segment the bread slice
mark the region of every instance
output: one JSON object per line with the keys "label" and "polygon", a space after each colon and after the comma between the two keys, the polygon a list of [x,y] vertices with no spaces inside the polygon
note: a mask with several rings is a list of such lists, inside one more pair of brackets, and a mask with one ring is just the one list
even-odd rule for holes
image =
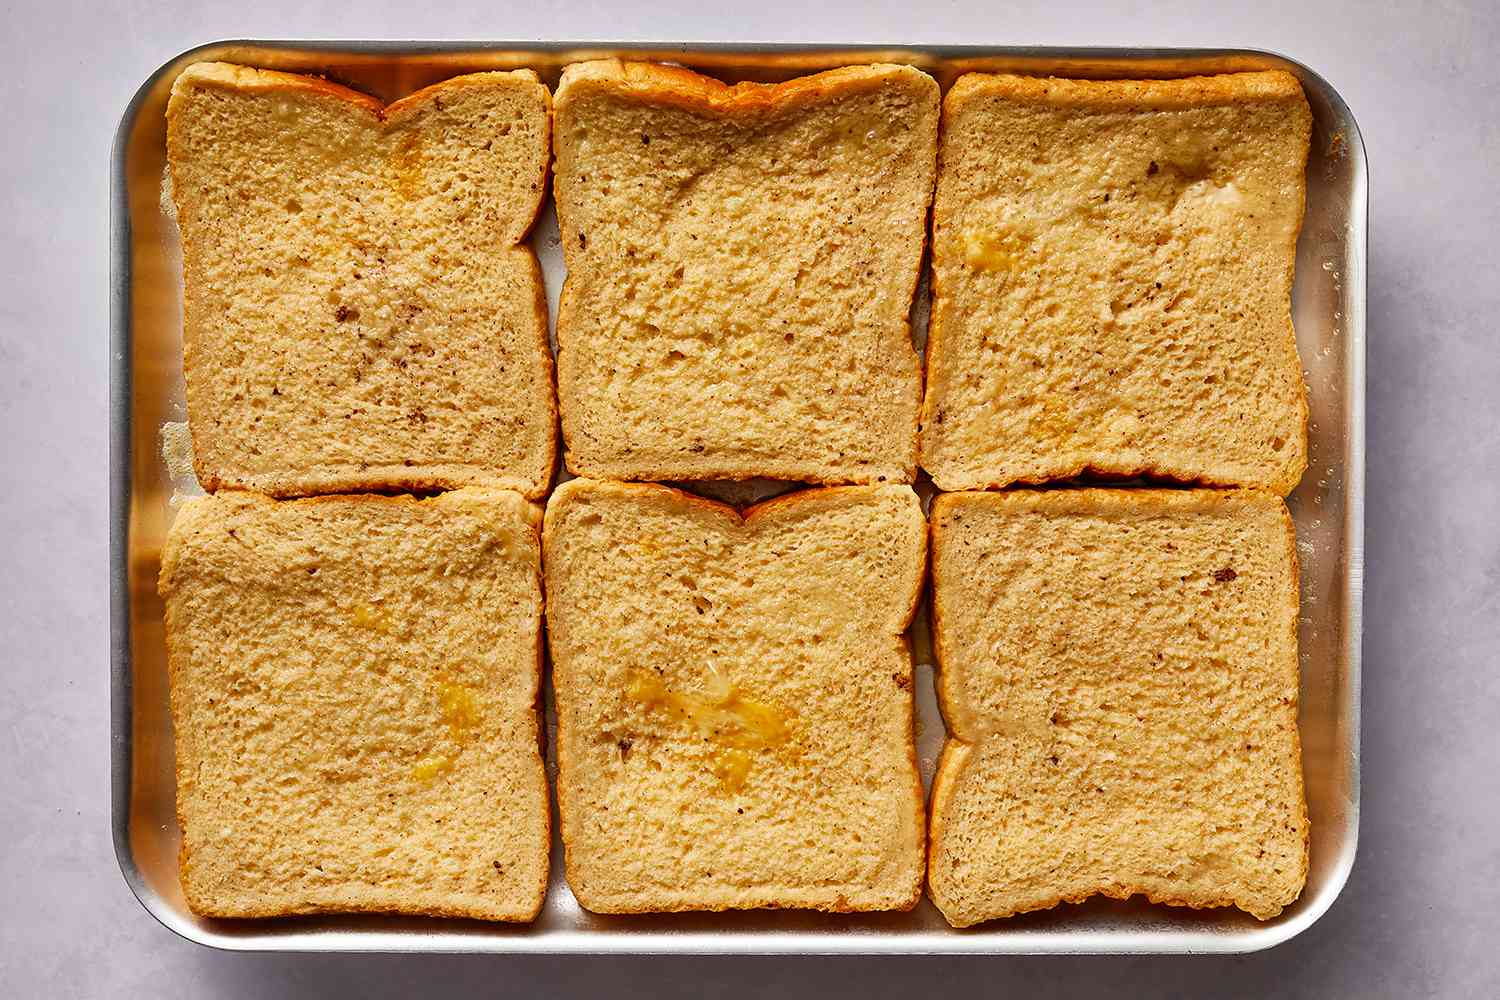
{"label": "bread slice", "polygon": [[1148,476],[1290,492],[1306,464],[1306,401],[1290,313],[1295,248],[1302,217],[1311,118],[1297,79],[1275,71],[1161,81],[1086,81],[975,74],[962,76],[946,96],[934,217],[933,288],[922,433],[922,464],[942,490],[996,487],[1090,474]]}
{"label": "bread slice", "polygon": [[379,911],[520,921],[535,917],[545,893],[551,825],[537,722],[541,617],[539,510],[514,492],[469,488],[426,499],[350,495],[278,502],[256,494],[228,492],[187,501],[174,521],[163,552],[160,588],[165,600],[176,755],[182,887],[194,913],[222,918],[342,911]]}
{"label": "bread slice", "polygon": [[923,802],[913,743],[912,661],[904,636],[923,580],[926,528],[918,499],[905,485],[804,490],[752,507],[742,516],[731,507],[661,486],[574,480],[561,485],[548,503],[544,530],[548,626],[558,718],[558,798],[569,885],[582,906],[597,912],[804,908],[838,911],[910,909],[919,897],[924,852]]}
{"label": "bread slice", "polygon": [[921,264],[934,169],[939,91],[934,79],[906,65],[856,65],[778,84],[726,85],[679,68],[608,60],[568,66],[557,91],[556,200],[568,273],[558,317],[559,389],[568,469],[579,475],[602,478],[684,480],[766,477],[823,483],[909,482],[914,478],[921,366],[911,344],[908,316]]}
{"label": "bread slice", "polygon": [[1100,894],[1121,899],[1140,892],[1155,902],[1197,907],[1233,905],[1268,920],[1298,897],[1306,877],[1308,829],[1298,739],[1297,575],[1292,524],[1282,501],[1265,491],[1084,490],[941,494],[932,509],[934,646],[939,663],[939,700],[950,732],[933,788],[929,880],[932,898],[951,924],[959,927]]}
{"label": "bread slice", "polygon": [[185,299],[185,374],[198,477],[206,489],[249,488],[280,496],[344,491],[451,488],[468,484],[512,488],[537,498],[549,487],[555,459],[556,418],[544,295],[538,263],[524,239],[543,201],[549,149],[550,96],[531,71],[485,73],[453,78],[390,105],[314,78],[215,63],[191,65],[175,82],[167,111],[170,178],[183,244]]}

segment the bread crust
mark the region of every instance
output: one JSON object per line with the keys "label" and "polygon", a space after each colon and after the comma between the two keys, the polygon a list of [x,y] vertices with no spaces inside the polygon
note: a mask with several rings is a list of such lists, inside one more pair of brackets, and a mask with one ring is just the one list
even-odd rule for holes
{"label": "bread crust", "polygon": [[[1063,903],[1079,903],[1095,894],[1120,900],[1143,894],[1150,902],[1196,909],[1243,906],[1231,896],[1192,896],[1103,881],[1078,891],[1060,890],[1055,896],[1032,905],[971,918],[961,913],[956,902],[945,898],[934,877],[939,847],[945,838],[956,790],[981,739],[955,686],[958,660],[945,641],[943,589],[937,577],[936,552],[944,542],[949,515],[967,509],[995,507],[1057,515],[1092,514],[1108,517],[1151,517],[1166,514],[1212,513],[1241,507],[1259,511],[1275,510],[1284,527],[1292,584],[1282,595],[1290,626],[1289,647],[1296,650],[1299,603],[1295,527],[1285,503],[1275,494],[1261,489],[1193,490],[1088,488],[1041,490],[969,491],[939,494],[934,498],[929,518],[932,639],[939,706],[948,731],[933,781],[929,812],[927,885],[934,901],[952,926],[962,928],[1023,913],[1054,908]],[[1301,865],[1297,880],[1301,885],[1307,877],[1309,831],[1299,730],[1294,723],[1290,730],[1301,821]],[[1296,720],[1300,693],[1295,683],[1290,715]],[[1281,911],[1251,914],[1258,919],[1269,919]],[[1297,674],[1295,658],[1290,665]]]}
{"label": "bread crust", "polygon": [[1000,96],[1009,101],[1098,110],[1171,110],[1258,101],[1298,103],[1306,100],[1296,76],[1280,69],[1163,79],[1135,80],[1101,80],[1029,76],[1001,73],[966,73],[957,79],[945,98],[945,111],[976,95]]}
{"label": "bread crust", "polygon": [[[719,912],[748,909],[807,909],[840,913],[911,910],[919,902],[925,873],[928,837],[925,819],[925,796],[920,777],[914,736],[915,700],[908,685],[904,700],[907,759],[912,780],[910,790],[911,809],[918,820],[915,829],[917,860],[909,893],[897,900],[857,903],[841,892],[831,899],[771,886],[756,886],[733,901],[676,900],[669,904],[642,901],[630,895],[600,894],[570,882],[571,889],[581,905],[590,912],[616,914],[671,912]],[[649,499],[709,516],[733,528],[752,528],[769,519],[800,514],[804,508],[835,505],[845,499],[877,493],[912,494],[904,485],[819,487],[784,494],[742,509],[664,484],[578,479],[559,484],[548,503],[543,522],[542,540],[543,560],[556,544],[560,508],[577,495],[621,499]],[[570,829],[569,776],[576,767],[564,731],[568,725],[561,710],[557,714],[558,773],[555,782],[566,870],[572,872],[578,836]],[[925,524],[909,576],[916,582],[905,596],[905,611],[895,630],[902,633],[908,667],[912,667],[910,643],[903,634],[914,616],[925,582],[927,557]],[[556,602],[546,603],[549,625]],[[559,661],[553,652],[554,689]],[[548,627],[549,651],[555,629]]]}
{"label": "bread crust", "polygon": [[[840,67],[778,83],[743,82],[732,85],[678,66],[606,59],[571,64],[563,70],[555,98],[557,111],[563,115],[577,99],[594,94],[621,95],[645,105],[676,110],[721,121],[754,122],[812,108],[847,97],[877,91],[894,79],[923,80],[937,93],[937,81],[911,65],[881,63]],[[931,230],[925,221],[920,232],[921,248],[913,264],[914,279],[905,306],[904,340],[915,369],[917,402],[902,432],[909,443],[899,469],[871,468],[867,474],[831,472],[809,461],[773,462],[767,460],[753,466],[709,454],[695,457],[679,456],[658,462],[638,459],[627,469],[615,460],[595,461],[569,447],[564,433],[565,463],[570,472],[586,478],[640,480],[744,480],[756,478],[773,478],[822,486],[879,482],[913,483],[918,465],[923,362],[911,345],[910,315]],[[565,278],[558,309],[559,354],[577,322],[578,307],[570,276]],[[556,198],[565,254],[575,244],[574,225],[564,195]],[[937,181],[934,171],[926,190],[926,218],[930,220],[932,191]],[[926,155],[936,157],[936,134]],[[560,409],[567,388],[559,381]]]}
{"label": "bread crust", "polygon": [[629,95],[643,102],[727,120],[811,108],[836,98],[874,91],[894,76],[930,78],[924,72],[904,64],[879,63],[839,67],[777,83],[743,82],[731,85],[682,67],[656,63],[604,59],[571,64],[562,73],[556,96],[558,108],[565,107],[578,93],[592,91]]}
{"label": "bread crust", "polygon": [[[422,498],[405,495],[312,496],[283,502],[259,493],[231,491],[215,496],[193,498],[183,505],[163,544],[157,591],[163,599],[170,710],[173,724],[175,756],[175,812],[179,830],[188,830],[184,792],[195,780],[190,768],[181,679],[188,667],[190,652],[182,638],[184,623],[178,621],[170,598],[179,586],[178,569],[190,533],[225,513],[222,502],[227,500],[243,508],[266,509],[285,502],[304,506],[410,506],[420,504],[461,507],[475,500],[516,496],[515,491],[474,487]],[[183,836],[178,853],[181,886],[190,909],[199,916],[215,918],[262,918],[318,914],[366,912],[527,923],[537,918],[546,897],[551,853],[544,847],[536,886],[527,905],[498,913],[492,901],[476,896],[472,903],[437,904],[405,902],[394,892],[388,901],[361,900],[356,889],[348,899],[333,903],[310,903],[291,893],[266,897],[248,904],[230,903],[203,889],[191,873],[194,861],[187,836]],[[525,518],[536,544],[537,560],[534,573],[539,612],[545,599],[541,563],[541,506],[529,501],[524,503]],[[541,711],[535,706],[528,717],[537,749],[533,793],[546,803],[549,799],[547,778],[543,765]],[[541,696],[544,644],[541,616],[529,642],[535,666],[531,674],[531,703],[536,706]],[[552,837],[551,809],[542,808],[543,843],[550,845]]]}
{"label": "bread crust", "polygon": [[[1281,104],[1300,109],[1304,122],[1302,159],[1305,163],[1310,136],[1310,113],[1300,82],[1289,71],[1269,70],[1154,80],[1095,80],[1027,76],[1003,73],[966,73],[957,79],[944,98],[938,147],[938,178],[944,177],[948,135],[957,116],[973,101],[994,98],[1014,103],[1102,112],[1164,111],[1261,103]],[[993,490],[1015,485],[1037,485],[1084,476],[1115,478],[1149,477],[1156,480],[1215,488],[1265,488],[1285,497],[1298,486],[1307,464],[1306,442],[1309,412],[1305,387],[1298,397],[1296,421],[1301,445],[1277,471],[1263,481],[1236,480],[1205,469],[1142,457],[1115,461],[1099,458],[1049,466],[1044,472],[951,476],[945,470],[929,468],[927,430],[934,425],[938,400],[931,387],[947,374],[946,329],[938,303],[952,296],[938,267],[929,267],[933,305],[925,351],[926,389],[920,413],[922,463],[941,490]],[[1300,231],[1305,214],[1305,172],[1299,177],[1294,232]],[[1293,284],[1296,250],[1294,239],[1286,253],[1287,287]],[[1296,358],[1296,335],[1288,313],[1283,343]]]}
{"label": "bread crust", "polygon": [[[514,245],[525,249],[530,263],[533,291],[530,306],[532,328],[537,334],[532,362],[540,366],[549,390],[545,394],[546,462],[536,479],[467,464],[427,463],[420,465],[373,464],[336,470],[292,470],[277,474],[238,474],[214,461],[208,433],[201,420],[189,420],[189,432],[193,440],[195,473],[204,490],[249,489],[282,499],[307,495],[380,491],[423,491],[473,486],[516,490],[532,501],[545,498],[556,475],[559,459],[560,414],[557,400],[554,361],[549,341],[546,295],[538,257],[525,243],[547,200],[553,121],[553,97],[533,70],[490,71],[463,75],[435,83],[388,105],[371,96],[318,77],[217,62],[191,64],[174,81],[167,108],[168,168],[176,187],[174,140],[190,91],[199,87],[251,94],[289,94],[326,101],[355,115],[364,114],[385,127],[399,127],[424,109],[461,90],[515,81],[533,84],[545,108],[541,140],[545,154],[539,158],[534,199],[529,218],[514,235]],[[184,331],[185,370],[194,339]],[[184,300],[194,296],[184,268]]]}

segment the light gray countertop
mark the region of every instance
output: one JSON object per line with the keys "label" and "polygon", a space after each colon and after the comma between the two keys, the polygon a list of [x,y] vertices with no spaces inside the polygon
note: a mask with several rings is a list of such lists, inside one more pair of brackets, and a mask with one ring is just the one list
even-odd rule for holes
{"label": "light gray countertop", "polygon": [[[7,470],[0,511],[5,526],[0,715],[0,993],[21,996],[356,996],[512,994],[872,996],[979,991],[1036,997],[1072,994],[1398,997],[1500,995],[1500,953],[1493,941],[1500,905],[1500,804],[1495,723],[1500,716],[1500,343],[1500,217],[1494,179],[1500,156],[1500,13],[1492,3],[1431,3],[1405,12],[1394,5],[1266,1],[1235,6],[1192,2],[854,4],[760,2],[719,17],[702,1],[665,5],[451,3],[332,5],[266,0],[257,3],[125,2],[106,9],[63,0],[6,7],[0,15],[6,117],[0,175],[8,237],[0,242],[0,466]],[[1268,953],[1239,958],[895,959],[550,959],[243,956],[218,953],[178,940],[144,913],[119,876],[109,840],[107,594],[107,160],[114,124],[138,82],[170,56],[200,41],[228,37],[553,38],[1247,46],[1277,50],[1307,63],[1341,90],[1362,127],[1370,165],[1368,509],[1363,722],[1363,817],[1359,859],[1341,900],[1305,935]]]}

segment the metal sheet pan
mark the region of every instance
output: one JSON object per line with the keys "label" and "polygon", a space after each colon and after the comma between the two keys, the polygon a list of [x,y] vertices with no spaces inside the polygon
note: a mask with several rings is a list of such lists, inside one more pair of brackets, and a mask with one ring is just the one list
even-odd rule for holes
{"label": "metal sheet pan", "polygon": [[[111,165],[111,620],[113,833],[122,873],[147,910],[172,931],[203,944],[234,950],[539,953],[1244,953],[1275,945],[1305,930],[1329,908],[1349,875],[1356,848],[1359,804],[1359,711],[1364,475],[1364,325],[1367,188],[1362,140],[1348,108],[1328,83],[1308,68],[1275,54],[1249,50],[1166,50],[884,46],[613,45],[596,43],[298,42],[235,41],[204,45],[169,60],[140,87],[119,124]],[[726,79],[776,80],[836,65],[875,60],[910,62],[932,73],[945,87],[964,70],[1002,70],[1090,77],[1162,77],[1276,67],[1300,77],[1315,115],[1306,216],[1298,251],[1293,313],[1311,398],[1310,465],[1290,503],[1297,525],[1302,576],[1302,738],[1311,826],[1311,869],[1302,899],[1267,924],[1231,910],[1195,911],[1099,899],[954,932],[926,899],[911,913],[860,915],[770,912],[619,917],[585,913],[566,888],[560,848],[554,844],[552,885],[537,922],[522,927],[413,917],[341,916],[255,921],[204,920],[188,911],[178,881],[173,759],[161,607],[155,586],[161,546],[176,492],[194,487],[163,461],[162,426],[186,419],[180,359],[180,280],[175,228],[161,210],[165,103],[174,76],[190,62],[215,59],[324,74],[388,100],[447,76],[487,68],[534,67],[550,85],[568,62],[603,55],[672,60]],[[934,699],[924,615],[912,627],[918,666],[919,755],[927,781],[945,732]],[[554,313],[562,266],[550,209],[534,233]]]}

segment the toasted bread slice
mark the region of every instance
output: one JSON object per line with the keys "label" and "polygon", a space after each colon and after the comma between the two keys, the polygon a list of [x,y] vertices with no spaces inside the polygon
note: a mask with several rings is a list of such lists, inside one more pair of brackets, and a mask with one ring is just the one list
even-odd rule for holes
{"label": "toasted bread slice", "polygon": [[919,896],[924,850],[923,802],[913,743],[912,662],[904,636],[923,579],[926,529],[918,499],[905,485],[804,490],[752,507],[743,517],[729,506],[661,486],[574,480],[561,485],[548,503],[544,530],[548,625],[558,717],[558,797],[569,884],[582,906],[599,913],[774,907],[849,911],[911,908]]}
{"label": "toasted bread slice", "polygon": [[348,496],[282,501],[234,491],[190,500],[179,512],[164,547],[160,586],[164,597],[175,733],[182,886],[193,912],[216,917],[259,917],[316,912],[382,911],[524,922],[539,912],[547,880],[550,819],[537,722],[541,616],[539,510],[514,492],[468,488],[421,501],[405,497]]}
{"label": "toasted bread slice", "polygon": [[939,90],[932,78],[906,65],[852,66],[782,83],[726,85],[675,67],[607,61],[576,64],[565,69],[557,95],[556,200],[568,273],[558,313],[559,389],[568,469],[597,478],[687,480],[765,477],[823,483],[911,482],[915,474],[920,365],[911,343],[908,317],[922,259],[935,164]]}
{"label": "toasted bread slice", "polygon": [[932,898],[951,924],[960,927],[1099,894],[1122,898],[1141,892],[1153,901],[1195,907],[1236,906],[1263,920],[1273,917],[1298,897],[1306,877],[1308,828],[1298,739],[1297,575],[1293,528],[1284,504],[1267,491],[1086,490],[941,494],[932,508],[934,647],[938,662],[940,703],[950,732],[933,788],[929,880]]}
{"label": "toasted bread slice", "polygon": [[1290,313],[1295,248],[1302,217],[1311,117],[1297,79],[1278,71],[1159,81],[1084,81],[981,74],[961,77],[946,97],[934,218],[933,287],[921,463],[942,490],[988,488],[1093,473],[1114,476],[1146,475],[1218,485],[1263,487],[1284,494],[1296,485],[1306,462],[1306,401]]}
{"label": "toasted bread slice", "polygon": [[549,487],[555,460],[556,415],[539,263],[523,241],[543,201],[549,150],[550,96],[529,70],[457,77],[385,107],[373,99],[318,79],[210,62],[189,67],[175,82],[167,113],[171,185],[182,236],[185,292],[185,375],[198,478],[206,489],[249,488],[280,496],[372,489],[436,489],[472,485],[512,488],[537,498]]}

